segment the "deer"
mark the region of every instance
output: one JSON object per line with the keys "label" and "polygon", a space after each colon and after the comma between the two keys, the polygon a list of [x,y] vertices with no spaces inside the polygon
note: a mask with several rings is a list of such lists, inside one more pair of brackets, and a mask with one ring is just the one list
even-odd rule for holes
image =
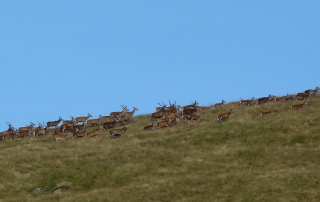
{"label": "deer", "polygon": [[309,96],[309,94],[304,92],[302,93],[297,93],[295,97],[296,100],[306,100]]}
{"label": "deer", "polygon": [[155,128],[165,128],[169,127],[169,120],[162,120],[164,121],[160,121],[155,124]]}
{"label": "deer", "polygon": [[153,124],[145,126],[143,129],[145,131],[149,131],[154,129],[155,127],[154,122],[151,123]]}
{"label": "deer", "polygon": [[199,115],[197,115],[191,114],[193,115],[189,115],[190,119],[191,120],[195,120],[199,121],[200,119],[201,118],[205,116],[203,114]]}
{"label": "deer", "polygon": [[222,108],[225,104],[225,102],[223,99],[221,103],[217,103],[212,106],[212,109],[218,108]]}
{"label": "deer", "polygon": [[34,131],[33,135],[36,136],[40,136],[44,137],[44,136],[46,132],[46,128],[43,128],[43,125],[39,123],[39,125]]}
{"label": "deer", "polygon": [[251,100],[243,100],[240,96],[240,100],[239,105],[242,106],[248,106],[253,105],[251,104],[256,101],[255,100],[253,97]]}
{"label": "deer", "polygon": [[118,121],[114,120],[113,122],[107,122],[102,124],[104,130],[115,128],[118,124]]}
{"label": "deer", "polygon": [[166,115],[164,114],[166,113],[164,108],[163,108],[159,111],[157,111],[151,114],[150,116],[152,121],[153,121],[157,119],[161,118]]}
{"label": "deer", "polygon": [[100,127],[89,132],[88,132],[86,128],[85,132],[85,136],[90,137],[97,137],[99,134],[102,128],[102,126],[98,126]]}
{"label": "deer", "polygon": [[306,93],[308,94],[308,97],[314,97],[320,90],[320,88],[318,87],[316,87],[315,90],[310,89],[303,92]]}
{"label": "deer", "polygon": [[228,120],[230,116],[233,112],[232,108],[228,113],[223,113],[218,115],[217,118],[218,121],[224,121]]}
{"label": "deer", "polygon": [[234,103],[229,103],[227,104],[227,108],[233,109],[236,108],[237,108],[241,105],[239,103],[233,102]]}
{"label": "deer", "polygon": [[195,127],[197,122],[198,124],[198,120],[191,120],[191,119],[187,121],[188,127],[190,127],[190,125],[195,125]]}
{"label": "deer", "polygon": [[85,137],[86,135],[85,131],[74,130],[72,139]]}
{"label": "deer", "polygon": [[179,122],[179,119],[178,118],[174,118],[174,119],[169,120],[168,125],[168,127],[171,127],[175,125]]}
{"label": "deer", "polygon": [[56,128],[57,128],[60,122],[64,120],[60,117],[59,118],[57,121],[48,121],[47,124],[47,128],[49,128],[53,126]]}
{"label": "deer", "polygon": [[92,118],[92,116],[89,112],[87,116],[82,116],[74,118],[73,121],[76,125],[77,124],[80,122],[84,123],[85,125],[86,123],[86,122],[91,116]]}
{"label": "deer", "polygon": [[269,102],[269,100],[271,100],[275,98],[275,96],[270,95],[267,97],[263,97],[258,99],[257,102],[258,105],[263,104]]}
{"label": "deer", "polygon": [[13,127],[11,123],[6,122],[8,126],[9,127],[7,131],[11,132],[15,132],[15,128]]}
{"label": "deer", "polygon": [[124,116],[128,111],[127,107],[122,105],[121,104],[122,110],[121,112],[111,112],[110,115],[110,119],[118,119]]}
{"label": "deer", "polygon": [[32,122],[31,122],[29,126],[21,127],[19,128],[17,132],[19,136],[20,137],[22,138],[27,136],[31,133],[33,132],[35,124]]}
{"label": "deer", "polygon": [[161,105],[158,101],[158,105],[161,107],[156,107],[156,112],[163,110],[161,109],[166,109],[167,108],[165,104],[164,105],[163,101]]}
{"label": "deer", "polygon": [[59,134],[54,134],[53,137],[55,141],[61,140],[65,141],[68,135],[68,133],[64,134],[58,133]]}
{"label": "deer", "polygon": [[87,121],[87,125],[95,126],[99,124],[100,119],[98,118],[94,119],[88,119]]}
{"label": "deer", "polygon": [[100,123],[106,120],[110,120],[110,116],[105,116],[99,115],[99,121]]}
{"label": "deer", "polygon": [[114,129],[110,130],[110,136],[108,137],[112,138],[116,137],[120,137],[125,133],[129,126],[127,125],[126,124],[123,128],[119,129]]}
{"label": "deer", "polygon": [[130,119],[131,119],[136,111],[137,111],[139,110],[135,107],[133,107],[133,110],[131,112],[129,111],[123,116],[126,117]]}
{"label": "deer", "polygon": [[197,112],[197,107],[193,108],[184,109],[182,112],[182,115],[190,115],[196,112]]}
{"label": "deer", "polygon": [[307,102],[307,100],[305,101],[301,104],[292,105],[291,108],[291,110],[299,110],[303,108],[305,104],[309,104]]}
{"label": "deer", "polygon": [[205,115],[202,114],[200,115],[191,115],[187,117],[186,116],[186,121],[188,125],[189,128],[190,126],[191,125],[197,125],[195,124],[201,120],[199,119]]}
{"label": "deer", "polygon": [[196,100],[192,103],[194,104],[183,106],[182,109],[182,114],[184,114],[184,111],[188,109],[196,109],[196,108],[199,104]]}
{"label": "deer", "polygon": [[271,110],[267,111],[260,112],[262,113],[260,115],[262,116],[273,113],[273,111]]}

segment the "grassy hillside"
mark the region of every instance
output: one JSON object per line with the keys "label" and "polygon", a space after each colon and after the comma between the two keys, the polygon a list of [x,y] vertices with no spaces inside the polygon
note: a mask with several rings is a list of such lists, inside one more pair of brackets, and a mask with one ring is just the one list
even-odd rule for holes
{"label": "grassy hillside", "polygon": [[[52,137],[37,138],[31,137],[21,139],[7,140],[0,142],[0,171],[0,201],[71,201],[198,201],[319,201],[320,173],[320,96],[309,99],[308,104],[302,110],[296,111],[289,110],[292,104],[301,102],[274,103],[257,106],[236,108],[228,121],[220,123],[216,122],[216,115],[222,112],[228,112],[226,108],[206,111],[198,125],[189,127],[182,121],[169,129],[159,129],[148,132],[142,131],[143,127],[151,123],[149,115],[135,117],[123,137],[111,140],[107,131],[102,133],[96,138],[71,139],[69,136],[66,141],[55,142]],[[260,111],[266,111],[272,109],[274,113],[264,116],[260,116]],[[42,188],[43,194],[39,195],[32,192],[37,188]],[[62,193],[56,194],[52,193],[60,188]]]}

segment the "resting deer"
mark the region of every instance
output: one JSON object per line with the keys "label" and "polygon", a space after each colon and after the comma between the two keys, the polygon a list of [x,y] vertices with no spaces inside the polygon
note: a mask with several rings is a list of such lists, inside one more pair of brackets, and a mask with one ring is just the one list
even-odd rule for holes
{"label": "resting deer", "polygon": [[305,104],[308,104],[307,101],[303,102],[302,104],[292,105],[291,108],[293,110],[298,110],[303,108]]}
{"label": "resting deer", "polygon": [[261,116],[273,113],[273,112],[274,111],[271,110],[267,111],[261,112]]}

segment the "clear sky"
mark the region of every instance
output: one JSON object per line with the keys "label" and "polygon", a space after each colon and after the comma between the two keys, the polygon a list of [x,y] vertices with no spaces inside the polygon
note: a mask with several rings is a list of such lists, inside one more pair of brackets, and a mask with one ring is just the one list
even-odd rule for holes
{"label": "clear sky", "polygon": [[139,109],[135,115],[151,114],[160,101],[169,104],[169,100],[181,105],[187,105],[196,100],[203,106],[219,102],[223,99],[227,102],[268,96],[270,94],[277,96],[296,93],[319,86],[320,60],[320,0],[265,0],[253,1],[179,0],[171,1],[163,0],[111,1],[99,0],[95,1],[35,0],[1,0],[0,5],[0,89],[1,95],[0,132],[8,128],[6,122],[10,122],[16,128],[33,123],[51,121],[90,114],[95,118],[113,111],[121,111],[120,105],[125,105],[131,110],[135,107]]}

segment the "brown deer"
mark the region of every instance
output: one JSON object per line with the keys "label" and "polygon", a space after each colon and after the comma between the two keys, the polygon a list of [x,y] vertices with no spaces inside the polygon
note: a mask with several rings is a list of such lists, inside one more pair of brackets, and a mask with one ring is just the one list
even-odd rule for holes
{"label": "brown deer", "polygon": [[305,93],[309,94],[308,95],[308,97],[314,97],[320,90],[320,88],[318,87],[316,87],[315,90],[310,89],[305,91]]}
{"label": "brown deer", "polygon": [[217,103],[212,106],[212,109],[221,108],[225,105],[225,101],[223,99],[221,103]]}
{"label": "brown deer", "polygon": [[82,116],[74,118],[73,121],[76,125],[77,124],[80,122],[83,122],[81,123],[86,124],[86,122],[91,116],[92,118],[92,116],[89,112],[87,116]]}
{"label": "brown deer", "polygon": [[128,111],[127,107],[122,105],[121,104],[122,110],[121,112],[111,112],[110,115],[110,119],[118,119],[124,116]]}
{"label": "brown deer", "polygon": [[218,121],[224,121],[228,120],[230,116],[233,112],[232,108],[228,113],[223,113],[218,115],[217,118]]}
{"label": "brown deer", "polygon": [[271,110],[267,111],[260,112],[262,113],[260,115],[262,116],[273,113],[273,111]]}
{"label": "brown deer", "polygon": [[85,131],[83,131],[75,130],[73,133],[73,138],[72,139],[85,137],[86,135]]}
{"label": "brown deer", "polygon": [[114,129],[110,130],[110,136],[108,137],[112,138],[116,137],[120,137],[125,133],[129,126],[127,125],[126,124],[123,128],[119,129]]}
{"label": "brown deer", "polygon": [[149,131],[154,129],[155,127],[154,122],[151,123],[153,124],[145,126],[143,129],[145,131]]}
{"label": "brown deer", "polygon": [[98,126],[100,127],[89,132],[88,132],[86,128],[85,132],[85,135],[88,137],[97,137],[99,134],[102,128],[102,126]]}
{"label": "brown deer", "polygon": [[99,124],[100,119],[98,118],[96,119],[88,119],[87,121],[87,125],[95,126]]}
{"label": "brown deer", "polygon": [[239,105],[242,106],[251,106],[253,102],[254,104],[255,100],[253,97],[251,100],[243,100],[240,96],[240,100]]}
{"label": "brown deer", "polygon": [[132,108],[134,109],[130,112],[129,110],[124,116],[125,117],[131,119],[136,111],[137,111],[139,110],[135,107]]}
{"label": "brown deer", "polygon": [[182,114],[184,114],[184,111],[188,109],[196,109],[196,107],[200,104],[196,101],[194,101],[193,104],[184,106],[182,108]]}
{"label": "brown deer", "polygon": [[297,101],[298,100],[306,100],[309,96],[309,94],[304,92],[302,93],[297,93],[295,97]]}
{"label": "brown deer", "polygon": [[59,134],[54,134],[53,137],[55,141],[62,140],[64,140],[65,141],[68,135],[68,133],[64,134],[58,133]]}
{"label": "brown deer", "polygon": [[102,124],[104,130],[115,128],[118,124],[119,122],[115,120],[112,122],[107,122]]}
{"label": "brown deer", "polygon": [[154,121],[154,120],[162,118],[164,116],[165,116],[166,113],[164,108],[163,108],[159,111],[157,111],[151,114],[150,116],[152,121]]}
{"label": "brown deer", "polygon": [[309,104],[307,102],[307,100],[305,101],[301,104],[292,105],[291,108],[291,110],[299,110],[303,108],[305,104]]}
{"label": "brown deer", "polygon": [[155,124],[155,128],[159,129],[160,128],[165,128],[169,127],[169,120],[162,120],[164,121],[160,121]]}
{"label": "brown deer", "polygon": [[64,120],[60,117],[59,118],[57,121],[48,121],[47,124],[47,128],[49,128],[53,126],[56,128],[57,128],[60,122]]}

